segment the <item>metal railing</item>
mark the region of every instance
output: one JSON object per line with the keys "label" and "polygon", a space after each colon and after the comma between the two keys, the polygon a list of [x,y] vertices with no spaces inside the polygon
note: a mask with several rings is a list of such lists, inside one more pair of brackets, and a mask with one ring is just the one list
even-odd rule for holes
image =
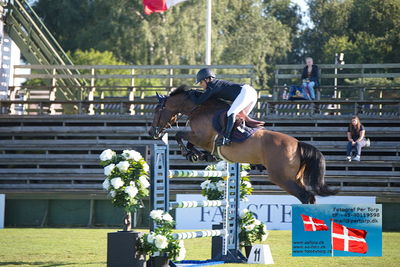
{"label": "metal railing", "polygon": [[[333,116],[338,116],[363,115],[363,117],[389,117],[400,118],[400,100],[373,100],[369,101],[355,100],[335,100],[295,101],[274,101],[267,99],[259,99],[259,106],[254,109],[251,116],[257,119],[266,120],[271,117],[294,116],[312,116],[316,117]],[[133,115],[152,116],[157,103],[155,98],[151,98],[137,99],[132,101],[125,98],[115,98],[113,99],[105,99],[83,100],[70,101],[60,100],[51,101],[47,100],[0,100],[0,114],[15,115],[41,115],[45,114],[54,115],[70,114],[81,115]]]}
{"label": "metal railing", "polygon": [[[337,64],[324,64],[318,65],[320,78],[319,83],[320,85],[316,93],[316,98],[321,99],[323,95],[330,98],[342,98],[354,97],[355,93],[351,94],[352,88],[357,92],[356,97],[361,100],[368,99],[368,97],[373,97],[381,99],[387,98],[390,99],[395,95],[400,96],[399,90],[400,88],[400,80],[396,81],[400,76],[400,63],[391,63],[389,64],[347,64],[343,65]],[[273,93],[273,99],[278,100],[288,88],[291,84],[301,84],[301,76],[304,65],[276,65],[275,69]],[[370,90],[378,93],[370,95]]]}
{"label": "metal railing", "polygon": [[[27,60],[33,64],[47,64],[72,65],[71,61],[59,44],[48,30],[35,12],[27,2],[23,0],[15,0],[11,1],[8,1],[6,15],[5,19],[6,23],[6,31],[21,50],[22,53]],[[80,86],[85,84],[84,80],[72,77],[72,75],[79,75],[79,71],[77,70],[65,68],[65,69],[55,70],[51,71],[43,69],[47,74],[60,75],[65,75],[62,79],[57,80],[57,85],[62,85],[66,86],[57,92],[58,96],[63,98],[72,100],[76,99],[76,95],[71,87]]]}

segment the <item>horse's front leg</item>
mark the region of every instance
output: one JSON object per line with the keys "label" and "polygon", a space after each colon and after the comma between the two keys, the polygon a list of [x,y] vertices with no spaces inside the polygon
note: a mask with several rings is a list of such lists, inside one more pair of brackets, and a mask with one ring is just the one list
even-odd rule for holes
{"label": "horse's front leg", "polygon": [[201,151],[196,148],[192,143],[188,142],[187,144],[187,148],[191,151],[198,155],[199,159],[203,161],[210,162],[215,162],[220,160],[217,158],[209,152],[207,151]]}
{"label": "horse's front leg", "polygon": [[183,156],[187,156],[190,152],[190,149],[186,147],[186,146],[183,141],[184,140],[188,141],[187,140],[187,134],[188,132],[179,131],[178,133],[177,131],[175,138],[177,142]]}
{"label": "horse's front leg", "polygon": [[[176,137],[176,141],[177,141],[180,148],[183,156],[184,156],[190,161],[195,162],[193,161],[204,160],[208,161],[207,160],[209,157],[205,154],[199,150],[192,144],[190,140],[195,138],[195,136],[193,132],[185,132],[181,131],[183,132],[177,132]],[[183,142],[183,140],[187,140],[187,145],[185,146]]]}

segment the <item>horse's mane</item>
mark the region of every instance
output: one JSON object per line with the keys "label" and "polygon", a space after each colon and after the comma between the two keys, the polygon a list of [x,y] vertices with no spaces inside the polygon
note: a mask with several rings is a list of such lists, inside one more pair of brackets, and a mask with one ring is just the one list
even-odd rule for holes
{"label": "horse's mane", "polygon": [[183,93],[187,94],[189,92],[193,90],[187,85],[180,85],[180,86],[170,92],[169,96],[172,96]]}

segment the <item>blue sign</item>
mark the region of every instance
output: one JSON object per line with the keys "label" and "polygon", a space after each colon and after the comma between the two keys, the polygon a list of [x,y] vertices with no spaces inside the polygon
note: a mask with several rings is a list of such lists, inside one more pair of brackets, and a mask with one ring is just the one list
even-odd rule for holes
{"label": "blue sign", "polygon": [[357,204],[353,205],[345,204],[319,204],[317,205],[292,205],[292,256],[382,256],[382,204]]}

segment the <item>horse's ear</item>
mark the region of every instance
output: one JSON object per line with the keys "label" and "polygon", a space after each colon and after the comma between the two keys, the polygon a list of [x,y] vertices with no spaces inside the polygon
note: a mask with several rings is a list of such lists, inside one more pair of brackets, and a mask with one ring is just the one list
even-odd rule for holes
{"label": "horse's ear", "polygon": [[163,98],[158,92],[156,92],[156,96],[159,102],[161,102]]}

